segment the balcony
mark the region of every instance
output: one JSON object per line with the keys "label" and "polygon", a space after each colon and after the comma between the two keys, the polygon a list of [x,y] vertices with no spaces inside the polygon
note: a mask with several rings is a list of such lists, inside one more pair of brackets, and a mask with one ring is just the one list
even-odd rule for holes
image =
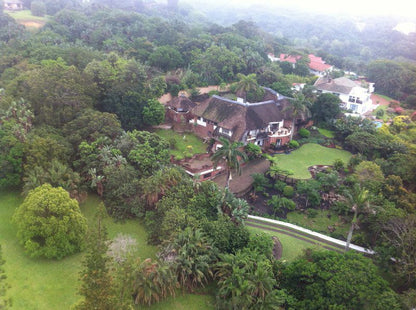
{"label": "balcony", "polygon": [[291,130],[283,127],[279,129],[278,130],[273,132],[269,132],[268,136],[271,137],[286,137],[291,135]]}

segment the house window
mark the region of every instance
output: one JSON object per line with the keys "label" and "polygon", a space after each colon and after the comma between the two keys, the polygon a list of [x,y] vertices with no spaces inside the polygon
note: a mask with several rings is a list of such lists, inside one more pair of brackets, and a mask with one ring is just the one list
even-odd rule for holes
{"label": "house window", "polygon": [[203,177],[204,179],[208,178],[212,176],[212,175],[211,171],[210,173],[204,174]]}
{"label": "house window", "polygon": [[230,134],[231,132],[231,131],[227,129],[223,128],[222,129],[222,133],[228,135],[232,135]]}
{"label": "house window", "polygon": [[355,102],[356,98],[353,96],[349,96],[349,100],[347,101],[351,102]]}
{"label": "house window", "polygon": [[350,106],[350,110],[354,111],[352,112],[357,112],[358,110],[358,106],[355,104],[351,104]]}

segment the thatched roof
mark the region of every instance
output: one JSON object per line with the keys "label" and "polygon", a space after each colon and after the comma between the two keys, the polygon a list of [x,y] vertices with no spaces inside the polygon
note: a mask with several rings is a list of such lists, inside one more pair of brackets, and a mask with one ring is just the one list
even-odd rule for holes
{"label": "thatched roof", "polygon": [[170,107],[177,111],[188,111],[193,109],[196,105],[195,103],[185,96],[184,95],[180,95],[180,96],[174,98],[165,105],[169,107]]}
{"label": "thatched roof", "polygon": [[265,128],[271,122],[279,122],[285,119],[290,119],[290,111],[286,108],[289,104],[288,99],[275,100],[271,100],[255,103],[242,103],[214,95],[214,96],[196,106],[193,111],[194,115],[202,117],[215,123],[219,126],[230,130],[234,133],[230,140],[236,141],[240,141],[246,131]]}

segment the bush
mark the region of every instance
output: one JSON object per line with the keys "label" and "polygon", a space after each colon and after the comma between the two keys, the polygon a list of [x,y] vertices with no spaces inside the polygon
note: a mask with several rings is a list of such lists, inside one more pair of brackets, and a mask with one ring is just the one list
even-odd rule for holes
{"label": "bush", "polygon": [[289,143],[289,147],[295,149],[299,147],[299,145],[298,141],[294,140],[291,140]]}
{"label": "bush", "polygon": [[280,180],[276,180],[276,181],[274,185],[274,189],[278,190],[279,192],[283,192],[284,188],[288,185],[286,183]]}
{"label": "bush", "polygon": [[310,131],[304,128],[301,128],[298,132],[299,136],[303,138],[308,138],[310,135],[311,134]]}
{"label": "bush", "polygon": [[384,116],[385,112],[383,109],[379,109],[378,111],[377,109],[376,116],[378,118],[382,118]]}
{"label": "bush", "polygon": [[294,188],[292,186],[288,185],[286,185],[283,190],[283,194],[284,196],[289,198],[293,197],[294,193]]}
{"label": "bush", "polygon": [[309,209],[308,208],[307,213],[308,218],[316,218],[318,214],[318,210],[314,209]]}
{"label": "bush", "polygon": [[261,147],[257,145],[252,143],[247,143],[249,144],[245,145],[244,150],[250,159],[252,159],[260,157],[262,152],[261,149]]}
{"label": "bush", "polygon": [[71,254],[78,252],[82,249],[87,228],[87,222],[84,216],[82,215],[77,201],[70,198],[69,193],[60,187],[54,188],[49,184],[44,184],[29,192],[23,203],[19,207],[14,214],[13,219],[17,226],[17,235],[20,242],[31,257],[36,257],[55,258],[59,259]]}
{"label": "bush", "polygon": [[36,1],[31,3],[31,11],[32,15],[41,17],[45,16],[46,12],[46,7],[45,3],[44,3],[40,1]]}
{"label": "bush", "polygon": [[344,164],[344,162],[340,159],[336,159],[333,164],[334,169],[339,172],[343,171],[345,167]]}

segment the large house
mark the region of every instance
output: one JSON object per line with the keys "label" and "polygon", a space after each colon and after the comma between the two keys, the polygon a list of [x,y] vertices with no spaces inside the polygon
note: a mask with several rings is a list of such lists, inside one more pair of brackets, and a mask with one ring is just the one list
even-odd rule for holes
{"label": "large house", "polygon": [[3,3],[4,9],[7,10],[12,11],[23,10],[23,2],[19,0],[4,0]]}
{"label": "large house", "polygon": [[343,77],[333,79],[327,76],[318,78],[314,85],[319,93],[331,93],[339,97],[342,101],[342,108],[356,114],[363,114],[367,112],[372,110],[374,106],[371,99],[371,94],[374,90],[373,83],[368,83],[368,87],[364,88],[355,82],[347,78]]}
{"label": "large house", "polygon": [[[308,63],[309,71],[313,74],[320,77],[325,75],[333,70],[333,66],[328,64],[320,57],[316,56],[312,54],[309,54],[308,57],[309,61]],[[287,62],[291,63],[293,67],[295,67],[297,62],[301,59],[302,59],[302,56],[298,55],[293,55],[285,54],[281,53],[279,57],[275,57],[275,56],[269,52],[268,57],[272,62],[276,61],[281,62]]]}
{"label": "large house", "polygon": [[264,148],[275,147],[281,146],[287,144],[290,140],[293,128],[292,119],[292,115],[288,98],[281,96],[276,92],[269,88],[265,88],[266,92],[263,101],[254,103],[244,102],[242,99],[232,100],[215,95],[200,103],[192,111],[194,118],[188,121],[193,125],[193,131],[202,138],[215,138],[224,137],[232,141],[242,142],[244,144],[253,143]]}

